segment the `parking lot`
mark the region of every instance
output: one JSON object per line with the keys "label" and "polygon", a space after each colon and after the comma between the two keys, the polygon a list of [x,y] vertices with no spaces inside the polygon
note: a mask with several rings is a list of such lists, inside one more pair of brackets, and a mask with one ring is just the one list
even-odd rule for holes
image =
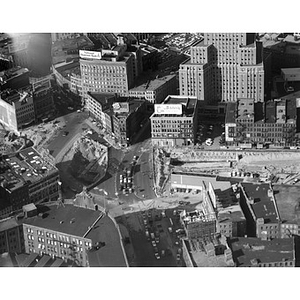
{"label": "parking lot", "polygon": [[173,210],[164,210],[151,209],[144,211],[126,215],[116,218],[117,222],[122,223],[128,230],[134,253],[134,259],[131,263],[131,266],[157,266],[176,267],[184,266],[184,263],[182,259],[182,252],[180,236],[181,232],[179,220],[179,214]]}
{"label": "parking lot", "polygon": [[225,148],[225,128],[224,124],[219,123],[207,122],[202,122],[198,124],[196,136],[196,145],[204,149],[220,149]]}

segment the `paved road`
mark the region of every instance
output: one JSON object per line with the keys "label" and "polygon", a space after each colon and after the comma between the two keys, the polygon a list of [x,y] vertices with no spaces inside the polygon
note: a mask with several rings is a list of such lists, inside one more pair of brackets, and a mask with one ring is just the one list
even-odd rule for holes
{"label": "paved road", "polygon": [[[153,184],[153,180],[149,176],[152,172],[151,162],[149,160],[150,150],[149,146],[151,141],[147,140],[136,144],[125,150],[119,150],[112,147],[109,150],[109,162],[108,171],[106,175],[95,188],[90,191],[93,194],[103,196],[104,194],[102,190],[105,190],[108,194],[106,198],[109,200],[113,198],[118,200],[120,204],[130,205],[144,200],[157,198],[152,188]],[[133,156],[139,156],[138,162],[133,170],[134,175],[133,178],[133,187],[138,186],[139,188],[137,194],[131,193],[127,196],[120,191],[120,174],[122,174],[125,168],[131,169]],[[145,194],[145,197],[141,196]]]}
{"label": "paved road", "polygon": [[[76,113],[78,112],[73,112],[59,118],[57,119],[62,123],[66,125],[64,128],[60,129],[60,131],[59,135],[50,142],[47,147],[54,158],[58,155],[65,145],[67,145],[69,141],[71,141],[74,136],[79,133],[81,133],[86,126],[83,125],[85,120],[89,116],[87,112]],[[68,136],[63,136],[64,132],[68,132]]]}

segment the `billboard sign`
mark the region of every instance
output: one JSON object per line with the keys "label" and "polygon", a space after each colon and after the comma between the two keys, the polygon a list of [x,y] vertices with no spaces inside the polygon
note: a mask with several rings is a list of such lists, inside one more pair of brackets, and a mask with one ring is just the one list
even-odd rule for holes
{"label": "billboard sign", "polygon": [[102,56],[101,57],[101,52],[93,51],[83,50],[79,50],[79,54],[80,58],[89,59],[100,60]]}
{"label": "billboard sign", "polygon": [[51,83],[50,78],[44,78],[44,79],[33,82],[32,85],[33,91],[35,91],[39,89],[47,89],[51,88]]}
{"label": "billboard sign", "polygon": [[182,104],[155,104],[155,114],[163,114],[182,115]]}
{"label": "billboard sign", "polygon": [[129,103],[127,102],[117,102],[113,104],[113,109],[115,113],[128,113],[129,111]]}

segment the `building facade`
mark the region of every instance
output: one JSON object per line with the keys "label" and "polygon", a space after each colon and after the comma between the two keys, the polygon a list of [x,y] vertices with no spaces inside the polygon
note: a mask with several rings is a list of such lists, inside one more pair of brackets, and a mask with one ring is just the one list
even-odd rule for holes
{"label": "building facade", "polygon": [[150,81],[145,84],[139,86],[129,90],[129,96],[131,97],[138,98],[142,98],[148,100],[149,102],[154,104],[154,103],[158,104],[162,102],[168,95],[175,95],[177,91],[178,87],[178,82],[176,78],[176,75],[170,75]]}
{"label": "building facade", "polygon": [[272,187],[270,184],[262,184],[256,183],[256,184],[244,182],[240,184],[240,204],[247,221],[247,235],[250,237],[255,237],[259,238],[263,240],[271,240],[276,238],[280,238],[281,232],[280,234],[281,221],[278,210]]}
{"label": "building facade", "polygon": [[239,98],[249,97],[249,95],[254,97],[255,102],[264,102],[264,68],[262,60],[262,44],[255,41],[255,34],[237,33],[204,33],[204,40],[191,47],[191,58],[179,66],[179,83],[180,95],[185,96],[195,96],[197,99],[209,104],[215,104],[220,101],[227,102],[235,102]]}
{"label": "building facade", "polygon": [[50,78],[46,78],[46,79],[39,80],[35,82],[32,84],[33,98],[35,116],[35,120],[41,120],[46,117],[48,117],[52,114],[54,113],[54,108],[53,91],[51,86],[51,82]]}
{"label": "building facade", "polygon": [[134,57],[132,53],[126,52],[127,48],[127,45],[122,43],[109,50],[102,49],[101,52],[81,52],[80,67],[82,80],[83,96],[85,99],[88,92],[95,93],[115,93],[121,96],[128,96],[128,92],[134,83]]}
{"label": "building facade", "polygon": [[141,127],[142,122],[144,121],[146,108],[146,102],[141,100],[133,99],[125,97],[118,97],[114,94],[100,94],[88,93],[86,99],[86,106],[91,116],[98,120],[101,126],[108,134],[112,134],[114,137],[121,145],[126,146],[132,142],[134,137]]}
{"label": "building facade", "polygon": [[198,118],[197,109],[198,111],[198,102],[196,97],[174,96],[168,96],[162,104],[155,104],[155,112],[150,116],[151,124],[151,130],[152,144],[155,145],[160,146],[191,145],[195,143]]}
{"label": "building facade", "polygon": [[1,109],[0,116],[0,121],[5,125],[12,129],[12,130],[17,131],[24,126],[29,124],[35,121],[34,103],[32,93],[29,87],[28,91],[20,91],[14,90],[10,91],[10,90],[5,91],[0,94],[0,105]]}
{"label": "building facade", "polygon": [[297,130],[297,108],[296,101],[292,99],[281,99],[269,101],[262,103],[255,103],[253,99],[240,99],[235,103],[228,104],[227,107],[225,122],[225,139],[227,142],[235,144],[240,143],[249,143],[250,145],[263,144],[267,144],[277,146],[293,146],[296,144],[295,137]]}
{"label": "building facade", "polygon": [[21,225],[13,218],[12,219],[6,220],[1,220],[0,223],[0,254],[12,252],[13,253],[20,253],[24,252],[25,249],[24,244],[23,233],[23,229]]}

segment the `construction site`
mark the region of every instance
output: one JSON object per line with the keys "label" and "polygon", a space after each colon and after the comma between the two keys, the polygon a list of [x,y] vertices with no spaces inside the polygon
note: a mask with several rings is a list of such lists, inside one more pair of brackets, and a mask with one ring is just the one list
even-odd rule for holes
{"label": "construction site", "polygon": [[241,151],[219,150],[209,151],[197,149],[190,147],[180,149],[176,148],[170,150],[160,149],[156,149],[153,153],[155,165],[156,177],[155,175],[157,189],[162,194],[166,192],[170,186],[169,181],[170,177],[170,173],[182,173],[203,176],[211,176],[222,180],[237,181],[264,182],[270,182],[278,184],[286,184],[295,185],[300,184],[300,152],[294,151],[284,151],[286,152],[268,150],[260,151]]}

